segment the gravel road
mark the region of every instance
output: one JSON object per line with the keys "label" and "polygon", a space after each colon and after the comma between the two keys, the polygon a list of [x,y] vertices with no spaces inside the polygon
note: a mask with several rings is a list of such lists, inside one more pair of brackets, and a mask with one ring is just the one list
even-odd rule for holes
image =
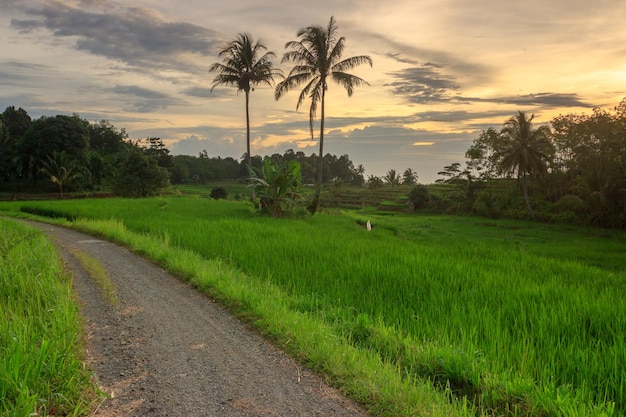
{"label": "gravel road", "polygon": [[[345,398],[336,390],[328,386],[316,375],[299,365],[253,330],[199,292],[162,269],[120,246],[74,231],[45,224],[30,223],[45,231],[56,245],[62,257],[74,275],[74,283],[84,317],[87,337],[87,363],[97,376],[98,383],[109,396],[95,411],[94,416],[274,416],[285,417],[308,416],[367,416],[362,408]],[[105,300],[100,289],[71,252],[77,250],[98,260],[114,284],[119,301],[117,306]]]}

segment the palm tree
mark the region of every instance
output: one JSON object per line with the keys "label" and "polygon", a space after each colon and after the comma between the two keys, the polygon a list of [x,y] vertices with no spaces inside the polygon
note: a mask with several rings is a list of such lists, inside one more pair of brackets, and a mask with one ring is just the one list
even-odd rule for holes
{"label": "palm tree", "polygon": [[46,161],[42,161],[42,168],[40,168],[40,172],[49,177],[52,182],[58,185],[61,199],[63,197],[63,187],[68,184],[73,180],[81,176],[74,161],[70,161],[66,151],[53,151],[52,156],[48,156]]}
{"label": "palm tree", "polygon": [[390,169],[385,176],[384,179],[386,183],[392,186],[395,186],[400,185],[401,181],[401,177],[400,176],[396,171],[395,169]]}
{"label": "palm tree", "polygon": [[547,169],[547,164],[553,151],[552,145],[549,139],[550,129],[546,126],[542,126],[535,130],[532,127],[533,114],[528,118],[524,112],[518,111],[518,114],[508,120],[501,131],[502,143],[497,152],[498,168],[501,173],[511,174],[516,172],[518,180],[522,180],[521,184],[525,200],[529,213],[533,215],[528,193],[527,175],[537,173],[545,173]]}
{"label": "palm tree", "polygon": [[[254,90],[254,86],[261,84],[273,85],[275,77],[282,77],[282,71],[274,67],[272,59],[276,57],[275,52],[267,51],[267,47],[259,41],[254,42],[250,34],[246,33],[240,33],[237,38],[233,40],[220,50],[218,56],[224,60],[220,63],[214,63],[209,69],[209,73],[216,73],[211,90],[220,85],[236,86],[238,90],[245,92],[246,126],[247,156],[247,163],[251,167],[250,132],[249,101],[250,92]],[[251,189],[251,201],[255,200],[253,187]]]}
{"label": "palm tree", "polygon": [[402,176],[402,184],[405,185],[412,185],[417,183],[418,178],[418,174],[410,168],[407,168],[404,172]]}
{"label": "palm tree", "polygon": [[296,107],[296,111],[306,98],[310,98],[309,122],[311,135],[313,139],[313,122],[319,105],[321,106],[319,152],[315,198],[309,207],[314,214],[318,208],[321,189],[323,169],[323,148],[325,113],[325,95],[328,88],[329,78],[345,88],[350,97],[356,87],[369,84],[361,78],[345,72],[359,65],[366,63],[372,66],[372,61],[370,57],[364,55],[341,59],[342,54],[345,47],[345,38],[337,35],[338,26],[332,16],[326,28],[316,25],[307,27],[298,31],[297,35],[299,40],[286,43],[285,48],[290,50],[284,54],[281,62],[290,62],[294,65],[287,77],[276,86],[275,96],[277,100],[293,88],[306,84],[299,96]]}

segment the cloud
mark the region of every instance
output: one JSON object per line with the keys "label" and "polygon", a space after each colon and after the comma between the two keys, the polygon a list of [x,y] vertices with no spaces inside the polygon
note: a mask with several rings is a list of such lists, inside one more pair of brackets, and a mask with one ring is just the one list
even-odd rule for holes
{"label": "cloud", "polygon": [[209,156],[231,157],[238,158],[246,151],[241,149],[241,145],[236,143],[234,139],[227,137],[220,139],[215,139],[201,138],[196,135],[191,135],[187,137],[171,144],[171,150],[173,155],[191,155],[196,156],[201,152],[206,150]]}
{"label": "cloud", "polygon": [[117,2],[87,1],[79,1],[73,6],[58,0],[39,1],[35,7],[27,7],[24,11],[29,17],[25,19],[11,19],[11,27],[25,33],[32,32],[38,29],[49,29],[55,37],[72,39],[76,39],[74,46],[78,50],[120,61],[135,67],[141,67],[148,71],[153,68],[187,70],[189,65],[184,58],[186,54],[206,56],[212,55],[219,40],[218,32],[193,24],[181,22],[171,22],[146,9],[135,7],[127,7]]}
{"label": "cloud", "polygon": [[48,72],[52,69],[48,66],[32,63],[21,62],[13,60],[8,61],[6,60],[0,62],[0,78],[5,83],[9,84],[9,81],[14,84],[15,82],[28,81],[30,77],[34,75],[39,76]]}
{"label": "cloud", "polygon": [[388,73],[388,75],[397,80],[383,85],[391,88],[393,93],[400,96],[413,103],[424,104],[435,102],[449,101],[455,98],[455,93],[461,88],[452,77],[442,74],[440,65],[429,63]]}
{"label": "cloud", "polygon": [[224,96],[224,90],[220,89],[214,89],[212,92],[211,88],[195,86],[191,87],[185,89],[181,91],[181,94],[191,97],[207,98]]}
{"label": "cloud", "polygon": [[536,93],[534,94],[530,94],[511,97],[502,97],[489,100],[495,102],[520,105],[525,106],[539,106],[551,108],[568,107],[581,107],[590,108],[595,106],[585,102],[579,98],[578,94],[541,93]]}
{"label": "cloud", "polygon": [[183,104],[182,101],[157,91],[147,89],[142,87],[130,85],[119,85],[110,89],[110,91],[116,94],[122,95],[127,97],[127,102],[131,102],[125,110],[135,112],[146,113],[161,109],[164,109],[172,105],[178,105]]}
{"label": "cloud", "polygon": [[469,80],[474,84],[481,84],[491,80],[496,69],[486,64],[473,62],[457,54],[441,50],[418,47],[414,45],[398,41],[382,33],[362,30],[357,33],[361,40],[369,43],[373,48],[381,50],[380,54],[401,63],[415,65],[426,62],[430,63],[438,68],[445,68],[452,78],[465,78]]}

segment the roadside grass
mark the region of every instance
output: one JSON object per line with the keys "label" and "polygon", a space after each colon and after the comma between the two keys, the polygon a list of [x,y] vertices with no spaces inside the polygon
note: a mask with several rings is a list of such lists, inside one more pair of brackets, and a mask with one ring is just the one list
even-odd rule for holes
{"label": "roadside grass", "polygon": [[[90,205],[89,201],[40,203],[44,208],[77,217],[76,225],[129,245],[230,304],[310,366],[325,373],[337,385],[381,416],[444,415],[570,416],[619,415],[626,411],[626,316],[624,258],[626,239],[623,232],[444,216],[378,215],[372,211],[332,212],[304,220],[288,219],[278,220],[256,215],[249,204],[188,198],[159,198],[144,200],[114,200]],[[374,227],[370,233],[363,227],[368,219]]]}
{"label": "roadside grass", "polygon": [[111,306],[115,307],[119,306],[119,300],[115,288],[106,271],[102,266],[97,259],[91,257],[84,252],[76,249],[70,249],[69,252],[79,261],[81,265],[88,274],[96,283],[100,289],[104,300]]}
{"label": "roadside grass", "polygon": [[90,374],[84,367],[82,361],[82,349],[83,345],[80,314],[72,292],[71,279],[63,269],[53,247],[43,234],[30,227],[0,217],[0,416],[56,415],[73,416],[85,415],[96,397]]}

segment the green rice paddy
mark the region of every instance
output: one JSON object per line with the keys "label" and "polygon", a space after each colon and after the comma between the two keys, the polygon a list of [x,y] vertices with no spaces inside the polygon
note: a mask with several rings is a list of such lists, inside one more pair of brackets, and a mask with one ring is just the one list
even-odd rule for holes
{"label": "green rice paddy", "polygon": [[[270,288],[281,316],[270,318],[254,306],[256,298],[238,299],[228,294],[229,303],[242,309],[266,332],[314,368],[327,373],[330,380],[367,405],[375,415],[457,415],[564,416],[621,415],[626,413],[626,300],[626,236],[624,232],[450,216],[384,215],[374,212],[338,211],[303,219],[274,219],[256,214],[249,203],[189,197],[138,199],[84,200],[24,203],[26,210],[78,219],[79,225],[125,241],[126,230],[167,249],[161,252],[137,248],[193,281],[192,260],[174,263],[172,252],[190,254],[237,272],[239,277],[258,293]],[[355,355],[363,355],[362,368],[341,369],[341,354],[346,362]],[[2,203],[0,209],[17,210],[18,203]],[[291,316],[300,318],[296,325],[284,328]],[[311,344],[328,346],[322,352],[312,351]],[[368,219],[374,225],[370,233],[363,226]],[[320,327],[313,331],[307,324],[311,319]],[[217,285],[196,283],[203,288]]]}

